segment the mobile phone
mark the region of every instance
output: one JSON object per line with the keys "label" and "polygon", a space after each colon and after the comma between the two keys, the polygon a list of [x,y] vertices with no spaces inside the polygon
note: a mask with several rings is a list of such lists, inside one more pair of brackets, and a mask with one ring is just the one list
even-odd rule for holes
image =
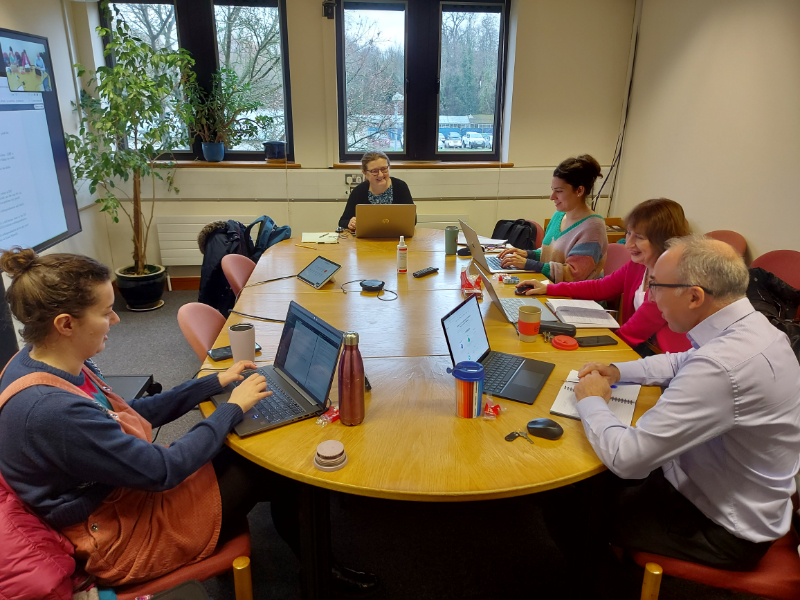
{"label": "mobile phone", "polygon": [[[208,356],[214,361],[228,360],[232,358],[232,352],[230,346],[221,347],[212,349],[207,352]],[[261,351],[260,345],[256,342],[255,347],[256,354]]]}
{"label": "mobile phone", "polygon": [[584,347],[590,347],[612,345],[617,345],[618,341],[607,335],[603,335],[601,336],[591,336],[577,337],[575,338],[579,346]]}

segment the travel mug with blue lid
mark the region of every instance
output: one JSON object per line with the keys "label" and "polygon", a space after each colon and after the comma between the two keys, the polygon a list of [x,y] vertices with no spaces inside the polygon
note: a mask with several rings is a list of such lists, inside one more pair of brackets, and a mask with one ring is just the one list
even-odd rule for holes
{"label": "travel mug with blue lid", "polygon": [[463,418],[476,418],[481,416],[483,411],[483,404],[482,400],[485,375],[484,367],[480,363],[472,361],[463,361],[456,364],[454,368],[447,368],[447,372],[452,374],[456,380],[456,415]]}

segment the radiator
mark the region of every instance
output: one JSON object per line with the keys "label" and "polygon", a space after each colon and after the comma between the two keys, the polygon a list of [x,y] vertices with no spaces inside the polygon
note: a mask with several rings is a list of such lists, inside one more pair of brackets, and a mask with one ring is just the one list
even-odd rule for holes
{"label": "radiator", "polygon": [[239,216],[187,215],[185,216],[162,216],[153,218],[156,225],[161,257],[161,265],[169,266],[202,265],[203,257],[199,250],[197,243],[197,236],[205,225],[214,221],[225,221],[233,219],[249,225],[258,217],[254,216]]}

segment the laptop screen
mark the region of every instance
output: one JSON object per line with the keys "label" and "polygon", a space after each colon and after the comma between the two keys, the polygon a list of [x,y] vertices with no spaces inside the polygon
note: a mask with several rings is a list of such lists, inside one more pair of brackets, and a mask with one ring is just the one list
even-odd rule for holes
{"label": "laptop screen", "polygon": [[342,332],[329,325],[293,301],[289,308],[274,365],[319,403],[324,404],[331,385],[336,368],[343,337]]}
{"label": "laptop screen", "polygon": [[454,365],[463,361],[479,361],[490,349],[479,306],[477,301],[477,297],[473,295],[457,307],[442,319],[442,323]]}

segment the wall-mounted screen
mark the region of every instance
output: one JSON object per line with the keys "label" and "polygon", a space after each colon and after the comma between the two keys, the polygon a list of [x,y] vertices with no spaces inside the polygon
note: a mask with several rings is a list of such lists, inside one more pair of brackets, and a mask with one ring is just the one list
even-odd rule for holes
{"label": "wall-mounted screen", "polygon": [[81,231],[78,209],[71,177],[47,39],[39,36],[0,29],[0,45],[4,67],[0,75],[0,248],[5,249],[15,245],[43,250]]}

